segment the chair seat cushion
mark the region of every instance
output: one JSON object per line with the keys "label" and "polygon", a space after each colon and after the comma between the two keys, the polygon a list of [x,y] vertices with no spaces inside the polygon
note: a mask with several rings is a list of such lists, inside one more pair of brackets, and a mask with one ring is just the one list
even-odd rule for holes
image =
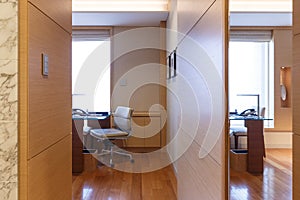
{"label": "chair seat cushion", "polygon": [[247,136],[247,132],[237,132],[232,134],[235,136]]}
{"label": "chair seat cushion", "polygon": [[232,133],[234,135],[240,134],[241,135],[247,135],[247,128],[242,126],[232,126],[234,127],[230,127],[230,133]]}
{"label": "chair seat cushion", "polygon": [[124,132],[118,129],[111,128],[109,129],[92,129],[90,132],[91,135],[97,138],[103,139],[104,138],[111,137],[109,138],[117,137],[128,136],[128,133],[126,132]]}

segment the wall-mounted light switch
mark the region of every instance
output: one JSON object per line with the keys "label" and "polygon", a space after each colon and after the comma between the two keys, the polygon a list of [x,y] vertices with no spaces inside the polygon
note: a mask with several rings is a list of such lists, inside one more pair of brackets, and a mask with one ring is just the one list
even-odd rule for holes
{"label": "wall-mounted light switch", "polygon": [[120,86],[127,86],[127,79],[121,79],[120,82]]}
{"label": "wall-mounted light switch", "polygon": [[43,53],[42,56],[42,75],[44,76],[48,76],[48,55],[47,55]]}

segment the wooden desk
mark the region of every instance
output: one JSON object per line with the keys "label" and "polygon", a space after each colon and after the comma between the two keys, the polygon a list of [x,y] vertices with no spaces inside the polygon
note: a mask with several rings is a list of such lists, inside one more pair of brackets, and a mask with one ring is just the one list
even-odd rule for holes
{"label": "wooden desk", "polygon": [[255,174],[259,174],[263,173],[263,158],[265,155],[264,134],[263,135],[264,126],[263,124],[264,120],[253,120],[249,119],[251,120],[245,120],[245,127],[247,127],[247,136],[248,157],[248,161],[247,172]]}
{"label": "wooden desk", "polygon": [[269,119],[253,117],[251,118],[249,117],[233,116],[228,119],[233,120],[244,120],[245,124],[244,124],[247,129],[247,147],[248,151],[247,162],[247,170],[249,173],[256,174],[262,174],[263,172],[263,157],[265,157],[264,133],[264,120],[271,120]]}

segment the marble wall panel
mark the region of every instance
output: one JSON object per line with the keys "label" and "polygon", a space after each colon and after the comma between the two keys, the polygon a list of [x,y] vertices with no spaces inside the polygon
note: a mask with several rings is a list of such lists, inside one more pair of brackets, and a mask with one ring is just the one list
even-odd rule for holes
{"label": "marble wall panel", "polygon": [[17,145],[18,131],[17,127],[18,99],[17,91],[18,85],[18,52],[18,0],[0,0],[0,200],[14,200],[18,199],[18,182],[17,184],[18,176],[18,158]]}

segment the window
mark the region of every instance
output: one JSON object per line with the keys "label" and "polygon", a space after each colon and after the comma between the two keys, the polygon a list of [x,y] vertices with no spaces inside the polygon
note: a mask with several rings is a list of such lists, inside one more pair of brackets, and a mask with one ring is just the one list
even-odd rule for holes
{"label": "window", "polygon": [[[271,37],[271,32],[267,31],[259,32],[250,32],[245,31],[241,32],[235,32],[231,33],[229,48],[229,109],[231,112],[236,111],[239,113],[246,109],[251,108],[257,109],[257,96],[238,96],[242,94],[259,94],[260,98],[260,108],[266,107],[266,116],[264,117],[274,119],[274,73],[273,56],[274,58],[273,43]],[[274,126],[273,120],[265,120],[265,126],[270,128]]]}
{"label": "window", "polygon": [[72,105],[73,108],[79,108],[90,111],[99,112],[106,112],[110,111],[110,34],[109,30],[75,30],[72,34],[73,38],[72,45],[72,96],[73,94]]}

